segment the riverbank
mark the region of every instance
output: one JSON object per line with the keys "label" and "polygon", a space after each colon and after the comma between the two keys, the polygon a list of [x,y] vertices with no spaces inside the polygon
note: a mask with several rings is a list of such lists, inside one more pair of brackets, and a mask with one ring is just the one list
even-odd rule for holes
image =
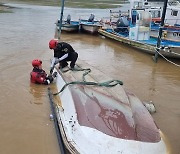
{"label": "riverbank", "polygon": [[[65,1],[65,5],[66,7],[79,8],[96,8],[100,9],[111,8],[115,8],[119,7],[123,4],[129,2],[126,0],[120,0],[122,1],[114,0],[115,1],[109,0],[98,0],[100,1],[93,0],[85,1],[81,0],[73,1],[67,0]],[[52,6],[61,6],[61,5],[60,1],[56,0],[51,0],[53,1],[49,0],[1,0],[1,2],[6,3],[20,3],[37,5]]]}
{"label": "riverbank", "polygon": [[6,6],[2,3],[0,3],[0,13],[12,13],[11,8],[12,10],[12,7]]}

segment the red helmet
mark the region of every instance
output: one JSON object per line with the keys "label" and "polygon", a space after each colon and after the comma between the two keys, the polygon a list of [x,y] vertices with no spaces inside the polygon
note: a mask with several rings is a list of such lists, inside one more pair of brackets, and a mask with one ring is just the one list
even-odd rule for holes
{"label": "red helmet", "polygon": [[53,39],[49,41],[49,48],[51,49],[55,49],[56,45],[58,44],[58,40]]}
{"label": "red helmet", "polygon": [[41,65],[42,63],[42,61],[38,59],[34,59],[32,62],[32,66],[35,67],[37,67]]}

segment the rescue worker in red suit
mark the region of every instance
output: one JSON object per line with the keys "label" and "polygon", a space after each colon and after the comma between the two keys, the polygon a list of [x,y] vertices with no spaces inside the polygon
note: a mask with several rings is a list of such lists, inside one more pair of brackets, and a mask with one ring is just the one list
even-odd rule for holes
{"label": "rescue worker in red suit", "polygon": [[33,69],[31,73],[30,74],[30,78],[32,83],[40,84],[44,84],[47,85],[53,82],[53,81],[57,74],[57,73],[56,71],[53,75],[49,75],[49,77],[44,70],[42,68],[42,61],[38,59],[34,59],[32,62]]}
{"label": "rescue worker in red suit", "polygon": [[54,50],[54,58],[52,60],[50,71],[50,75],[53,71],[54,67],[58,62],[60,64],[60,68],[64,68],[64,67],[68,66],[67,60],[68,61],[72,62],[70,63],[70,67],[73,69],[77,60],[78,56],[78,53],[76,52],[75,51],[71,45],[65,42],[58,42],[58,40],[53,40],[55,39],[51,40],[50,40],[49,44],[49,48]]}

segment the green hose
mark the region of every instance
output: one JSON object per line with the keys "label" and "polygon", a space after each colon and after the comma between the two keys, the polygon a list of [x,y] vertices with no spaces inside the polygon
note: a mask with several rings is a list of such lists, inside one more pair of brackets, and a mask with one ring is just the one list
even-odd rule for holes
{"label": "green hose", "polygon": [[91,72],[91,69],[90,68],[86,69],[78,68],[74,68],[70,70],[75,71],[86,71],[84,72],[82,77],[83,81],[75,81],[67,83],[63,86],[59,92],[53,94],[53,95],[57,95],[63,91],[68,85],[72,85],[76,84],[81,85],[90,85],[104,87],[113,87],[119,84],[119,85],[123,85],[123,82],[119,80],[111,80],[104,82],[99,83],[97,82],[89,82],[85,80],[85,76]]}

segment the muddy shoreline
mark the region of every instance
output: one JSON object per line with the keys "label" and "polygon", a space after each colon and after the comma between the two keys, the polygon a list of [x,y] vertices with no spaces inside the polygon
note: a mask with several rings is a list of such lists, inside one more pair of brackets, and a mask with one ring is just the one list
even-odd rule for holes
{"label": "muddy shoreline", "polygon": [[14,7],[7,6],[2,3],[0,3],[0,13],[11,13],[13,11],[11,9]]}
{"label": "muddy shoreline", "polygon": [[[66,1],[65,3],[66,7],[75,8],[87,8],[98,9],[115,8],[123,6],[121,5],[125,3],[127,2],[125,1],[112,1],[110,0],[105,2],[100,0],[101,1],[97,1],[91,0],[87,2],[81,1],[83,0],[79,0],[77,1]],[[2,0],[1,3],[11,3],[28,4],[33,5],[50,6],[61,6],[61,1],[52,0],[54,1],[47,0],[45,1],[37,0],[38,1],[30,0]]]}

